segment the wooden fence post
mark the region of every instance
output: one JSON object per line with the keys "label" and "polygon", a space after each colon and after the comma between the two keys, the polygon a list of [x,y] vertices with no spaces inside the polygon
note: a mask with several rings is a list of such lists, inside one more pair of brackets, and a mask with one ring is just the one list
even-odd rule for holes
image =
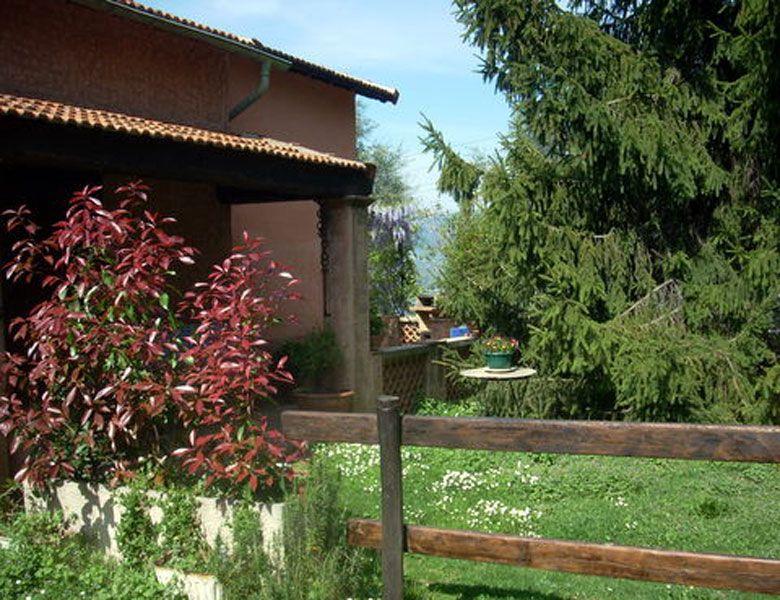
{"label": "wooden fence post", "polygon": [[400,398],[393,396],[379,396],[377,402],[377,421],[379,442],[382,498],[382,562],[383,600],[403,600],[403,564],[404,542],[401,448],[401,429]]}

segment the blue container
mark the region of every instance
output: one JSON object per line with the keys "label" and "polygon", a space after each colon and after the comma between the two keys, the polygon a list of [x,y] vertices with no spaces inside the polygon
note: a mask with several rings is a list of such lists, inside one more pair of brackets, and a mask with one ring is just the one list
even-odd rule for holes
{"label": "blue container", "polygon": [[453,338],[458,337],[464,337],[470,334],[469,326],[463,325],[462,326],[454,327],[450,329],[449,337]]}

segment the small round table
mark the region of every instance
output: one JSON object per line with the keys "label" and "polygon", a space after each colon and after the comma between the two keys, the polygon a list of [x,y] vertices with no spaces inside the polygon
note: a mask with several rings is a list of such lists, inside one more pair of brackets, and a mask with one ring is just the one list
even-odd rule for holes
{"label": "small round table", "polygon": [[516,367],[510,370],[492,370],[486,367],[476,368],[461,370],[460,375],[466,378],[478,379],[490,381],[506,381],[524,379],[536,375],[537,371],[534,369],[526,367]]}

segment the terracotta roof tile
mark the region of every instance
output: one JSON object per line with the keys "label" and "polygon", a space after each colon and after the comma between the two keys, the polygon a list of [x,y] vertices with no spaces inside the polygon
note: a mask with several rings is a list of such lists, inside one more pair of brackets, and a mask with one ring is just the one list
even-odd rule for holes
{"label": "terracotta roof tile", "polygon": [[261,51],[278,57],[291,63],[291,70],[336,85],[350,89],[362,95],[383,101],[397,102],[399,93],[397,89],[380,85],[365,79],[359,78],[303,59],[266,45],[256,39],[242,36],[214,28],[132,0],[104,0],[107,4],[124,6],[128,8],[162,18],[170,22],[200,30],[211,34],[216,35],[240,45],[254,47]]}
{"label": "terracotta roof tile", "polygon": [[302,146],[265,137],[249,137],[159,121],[115,112],[69,105],[53,101],[0,94],[0,116],[7,115],[30,119],[73,125],[146,137],[167,139],[182,142],[285,158],[290,160],[363,171],[372,169],[368,164],[316,151]]}

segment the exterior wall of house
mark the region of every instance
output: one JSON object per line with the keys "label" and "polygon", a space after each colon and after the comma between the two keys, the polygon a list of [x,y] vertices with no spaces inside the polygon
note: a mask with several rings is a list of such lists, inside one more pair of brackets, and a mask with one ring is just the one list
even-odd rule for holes
{"label": "exterior wall of house", "polygon": [[[350,158],[355,157],[355,100],[353,92],[302,76],[273,69],[268,93],[233,122],[227,123],[227,112],[258,84],[261,64],[198,41],[138,22],[62,0],[3,0],[0,4],[0,92],[37,97],[236,133],[261,134]],[[230,240],[239,240],[244,230],[267,238],[275,256],[300,278],[303,300],[294,306],[301,325],[285,327],[280,335],[299,335],[322,324],[323,300],[320,243],[317,233],[316,206],[310,202],[226,206],[217,201],[213,186],[149,179],[156,208],[179,219],[178,230],[203,251],[197,270],[183,277],[182,284],[205,276],[207,267],[229,250]]]}
{"label": "exterior wall of house", "polygon": [[296,321],[283,324],[275,329],[274,340],[300,337],[312,329],[322,327],[324,311],[323,283],[320,259],[321,255],[321,242],[317,234],[317,206],[314,202],[300,201],[279,203],[235,205],[231,207],[231,219],[234,243],[240,243],[244,229],[251,235],[266,238],[268,249],[273,252],[273,259],[288,268],[293,276],[300,280],[296,290],[302,295],[301,300],[288,303],[284,308],[285,314],[296,316]]}
{"label": "exterior wall of house", "polygon": [[[236,133],[251,132],[290,142],[297,143],[310,148],[348,158],[355,158],[356,152],[355,127],[355,97],[353,92],[293,73],[272,69],[269,89],[262,98],[229,123],[229,131]],[[260,80],[260,64],[244,57],[232,55],[229,60],[226,113],[256,88]]]}
{"label": "exterior wall of house", "polygon": [[[268,93],[235,120],[228,122],[228,111],[254,89],[260,80],[260,64],[200,41],[65,0],[0,0],[0,92],[53,100],[222,131],[263,135],[349,158],[355,158],[355,93],[297,74],[273,69]],[[211,265],[225,256],[233,242],[240,241],[243,230],[266,238],[276,260],[287,266],[300,281],[301,301],[290,305],[299,322],[282,326],[273,341],[299,336],[323,324],[325,303],[316,204],[312,202],[261,203],[228,206],[219,202],[214,185],[150,179],[154,209],[177,218],[175,229],[203,252],[194,269],[182,269],[181,284],[185,286],[206,276]],[[104,182],[109,189],[125,178],[104,174]],[[354,372],[364,370],[354,363],[345,383],[354,384]],[[351,294],[358,288],[354,285],[342,293]]]}

